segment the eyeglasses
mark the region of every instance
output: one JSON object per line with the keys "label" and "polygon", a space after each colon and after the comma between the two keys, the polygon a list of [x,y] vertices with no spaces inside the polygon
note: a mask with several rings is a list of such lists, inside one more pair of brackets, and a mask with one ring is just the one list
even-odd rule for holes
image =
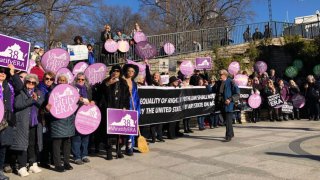
{"label": "eyeglasses", "polygon": [[36,84],[36,82],[35,81],[31,81],[27,80],[26,83],[27,84],[37,85]]}
{"label": "eyeglasses", "polygon": [[76,80],[81,81],[85,81],[85,79],[81,79],[79,78]]}
{"label": "eyeglasses", "polygon": [[54,78],[47,78],[46,76],[45,80],[48,81],[54,81]]}

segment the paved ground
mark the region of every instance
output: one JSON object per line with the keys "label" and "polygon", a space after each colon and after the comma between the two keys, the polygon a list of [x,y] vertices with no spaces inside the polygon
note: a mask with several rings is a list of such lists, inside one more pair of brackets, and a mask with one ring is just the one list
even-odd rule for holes
{"label": "paved ground", "polygon": [[[32,174],[28,177],[23,179],[30,179],[34,180],[41,179],[56,179],[73,180],[88,179],[92,180],[117,179],[143,180],[158,179],[200,179],[251,179],[320,179],[320,121],[294,120],[296,121],[276,122],[260,122],[256,124],[247,123],[242,125],[235,125],[235,137],[230,143],[222,142],[226,128],[208,129],[204,131],[199,131],[176,140],[168,140],[164,143],[158,143],[150,145],[151,152],[147,154],[136,154],[132,157],[126,157],[120,160],[115,159],[111,161],[107,161],[100,157],[91,157],[91,163],[79,166],[73,164],[74,170],[63,173],[59,173],[49,170],[45,170],[39,174]],[[22,179],[16,175],[10,174],[10,179]]]}

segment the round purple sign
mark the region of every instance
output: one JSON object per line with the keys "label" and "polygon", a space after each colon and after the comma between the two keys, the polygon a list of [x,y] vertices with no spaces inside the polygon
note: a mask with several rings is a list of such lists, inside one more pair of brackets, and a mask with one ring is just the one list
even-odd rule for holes
{"label": "round purple sign", "polygon": [[117,51],[118,49],[118,43],[111,39],[110,39],[106,41],[104,45],[104,46],[106,50],[107,51],[111,53],[113,53]]}
{"label": "round purple sign", "polygon": [[229,67],[228,68],[228,72],[233,75],[239,74],[238,73],[240,70],[240,66],[239,62],[233,61],[235,62],[230,63]]}
{"label": "round purple sign", "polygon": [[118,40],[118,47],[119,51],[124,53],[129,51],[129,49],[130,47],[128,42],[124,40],[120,40],[119,42]]}
{"label": "round purple sign", "polygon": [[53,49],[46,52],[43,56],[41,60],[41,63],[45,71],[51,71],[55,73],[61,68],[69,66],[68,65],[70,60],[70,56],[68,52],[67,51],[63,49],[57,48],[58,49]]}
{"label": "round purple sign", "polygon": [[65,118],[70,116],[71,115],[76,111],[78,107],[78,103],[80,96],[77,89],[74,87],[70,85],[66,84],[60,84],[53,89],[50,95],[48,103],[52,105],[51,106],[50,113],[55,117],[59,119]]}
{"label": "round purple sign", "polygon": [[93,133],[98,127],[101,121],[101,113],[99,109],[96,105],[82,105],[77,112],[75,120],[75,126],[78,132],[81,134],[85,135]]}
{"label": "round purple sign", "polygon": [[105,64],[100,63],[96,63],[91,65],[85,70],[85,74],[88,79],[90,84],[93,85],[97,83],[101,82],[105,79],[107,71],[107,68]]}
{"label": "round purple sign", "polygon": [[87,63],[83,62],[80,62],[76,64],[73,69],[72,73],[75,75],[81,72],[85,72],[86,69],[89,65]]}
{"label": "round purple sign", "polygon": [[299,109],[304,107],[305,105],[305,97],[299,94],[295,94],[292,98],[293,105],[295,108],[299,108]]}
{"label": "round purple sign", "polygon": [[71,84],[73,82],[74,78],[73,74],[71,72],[68,68],[61,68],[61,70],[60,68],[56,74],[55,84],[56,82],[57,84],[57,80],[59,76],[63,74],[67,77],[68,81],[68,84]]}
{"label": "round purple sign", "polygon": [[135,47],[135,51],[140,58],[144,59],[148,59],[153,57],[157,55],[157,50],[155,46],[149,43],[149,42],[144,41],[142,42],[137,43]]}
{"label": "round purple sign", "polygon": [[182,74],[187,76],[192,75],[194,70],[194,66],[191,61],[186,61],[186,60],[182,62],[180,66],[180,70]]}
{"label": "round purple sign", "polygon": [[173,44],[169,43],[165,43],[167,44],[164,44],[164,51],[167,55],[171,55],[175,52],[175,48]]}
{"label": "round purple sign", "polygon": [[248,76],[247,75],[237,74],[236,76],[235,74],[234,80],[235,84],[239,86],[246,86],[248,82]]}
{"label": "round purple sign", "polygon": [[263,61],[257,61],[254,66],[255,71],[257,71],[259,73],[263,73],[267,71],[267,64]]}
{"label": "round purple sign", "polygon": [[262,100],[260,95],[256,94],[253,94],[249,97],[248,102],[249,106],[254,109],[258,108],[261,104]]}
{"label": "round purple sign", "polygon": [[2,122],[4,115],[4,105],[2,100],[0,98],[0,122]]}
{"label": "round purple sign", "polygon": [[134,41],[137,43],[145,41],[147,41],[147,38],[143,32],[136,32],[134,35]]}

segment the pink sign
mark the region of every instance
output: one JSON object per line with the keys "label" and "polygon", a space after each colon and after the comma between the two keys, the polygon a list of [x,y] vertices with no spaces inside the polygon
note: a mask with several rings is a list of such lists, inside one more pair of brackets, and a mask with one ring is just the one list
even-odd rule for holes
{"label": "pink sign", "polygon": [[143,32],[136,32],[134,35],[134,41],[137,43],[144,41],[147,41],[147,38]]}
{"label": "pink sign", "polygon": [[111,53],[113,53],[117,51],[118,49],[118,43],[111,39],[110,39],[106,41],[104,45],[104,46],[106,50],[107,51]]}
{"label": "pink sign", "polygon": [[253,94],[249,97],[248,102],[249,106],[254,109],[258,108],[261,104],[262,100],[260,95],[256,94]]}
{"label": "pink sign", "polygon": [[164,51],[167,55],[171,55],[175,52],[175,48],[174,45],[170,43],[168,43],[164,44],[164,45],[163,49],[164,47]]}
{"label": "pink sign", "polygon": [[180,66],[180,70],[183,75],[188,75],[186,76],[191,75],[192,75],[194,70],[194,66],[191,61],[186,61],[186,60],[182,62]]}
{"label": "pink sign", "polygon": [[73,82],[74,78],[73,74],[71,72],[68,68],[61,68],[61,70],[60,68],[56,74],[55,84],[56,82],[57,84],[58,77],[63,74],[67,77],[68,81],[68,84],[71,84]]}
{"label": "pink sign", "polygon": [[123,40],[119,40],[121,41],[118,41],[118,49],[119,51],[124,53],[129,51],[130,46],[129,45],[128,41]]}
{"label": "pink sign", "polygon": [[88,79],[90,84],[93,85],[97,83],[101,82],[106,78],[107,68],[105,64],[100,63],[96,63],[91,65],[85,70],[85,74]]}
{"label": "pink sign", "polygon": [[247,86],[248,80],[248,76],[247,75],[237,74],[236,76],[235,74],[234,80],[235,84],[239,86]]}
{"label": "pink sign", "polygon": [[267,64],[263,61],[257,61],[254,66],[255,71],[257,71],[259,73],[263,73],[267,71]]}
{"label": "pink sign", "polygon": [[82,105],[77,112],[75,120],[75,126],[78,132],[81,134],[85,135],[93,133],[98,127],[101,121],[101,113],[99,109],[96,105]]}
{"label": "pink sign", "polygon": [[35,66],[36,66],[36,64],[35,60],[31,59],[30,58],[28,66],[27,73],[30,73],[31,69]]}
{"label": "pink sign", "polygon": [[70,116],[71,115],[76,111],[78,107],[78,103],[80,96],[77,89],[70,85],[66,84],[60,84],[53,89],[50,95],[48,103],[52,106],[50,110],[50,113],[55,117],[59,119],[65,118]]}
{"label": "pink sign", "polygon": [[74,76],[75,75],[81,72],[85,72],[86,69],[89,65],[87,63],[83,62],[78,62],[80,63],[77,63],[74,67],[72,72]]}
{"label": "pink sign", "polygon": [[197,57],[196,60],[196,69],[201,70],[206,69],[210,69],[212,68],[212,64],[211,57]]}
{"label": "pink sign", "polygon": [[138,135],[138,112],[136,111],[129,110],[117,109],[107,108],[107,134],[112,134],[131,135]]}
{"label": "pink sign", "polygon": [[50,50],[44,54],[41,60],[41,63],[45,71],[51,71],[55,73],[61,68],[69,66],[68,65],[70,60],[70,56],[68,52],[67,51],[63,49],[57,48],[58,49],[54,49]]}
{"label": "pink sign", "polygon": [[0,122],[2,122],[4,115],[4,105],[2,100],[0,98]]}
{"label": "pink sign", "polygon": [[229,67],[228,68],[228,72],[233,75],[239,74],[238,73],[240,70],[240,66],[239,62],[233,61],[235,62],[230,63]]}
{"label": "pink sign", "polygon": [[305,105],[305,97],[299,94],[295,94],[292,98],[293,105],[295,108],[299,108],[299,109],[304,107]]}

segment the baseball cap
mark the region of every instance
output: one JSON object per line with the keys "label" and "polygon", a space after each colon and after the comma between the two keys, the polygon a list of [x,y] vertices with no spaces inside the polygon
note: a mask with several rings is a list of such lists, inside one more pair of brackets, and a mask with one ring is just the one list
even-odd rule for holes
{"label": "baseball cap", "polygon": [[34,48],[35,49],[40,49],[40,46],[39,45],[35,45]]}

